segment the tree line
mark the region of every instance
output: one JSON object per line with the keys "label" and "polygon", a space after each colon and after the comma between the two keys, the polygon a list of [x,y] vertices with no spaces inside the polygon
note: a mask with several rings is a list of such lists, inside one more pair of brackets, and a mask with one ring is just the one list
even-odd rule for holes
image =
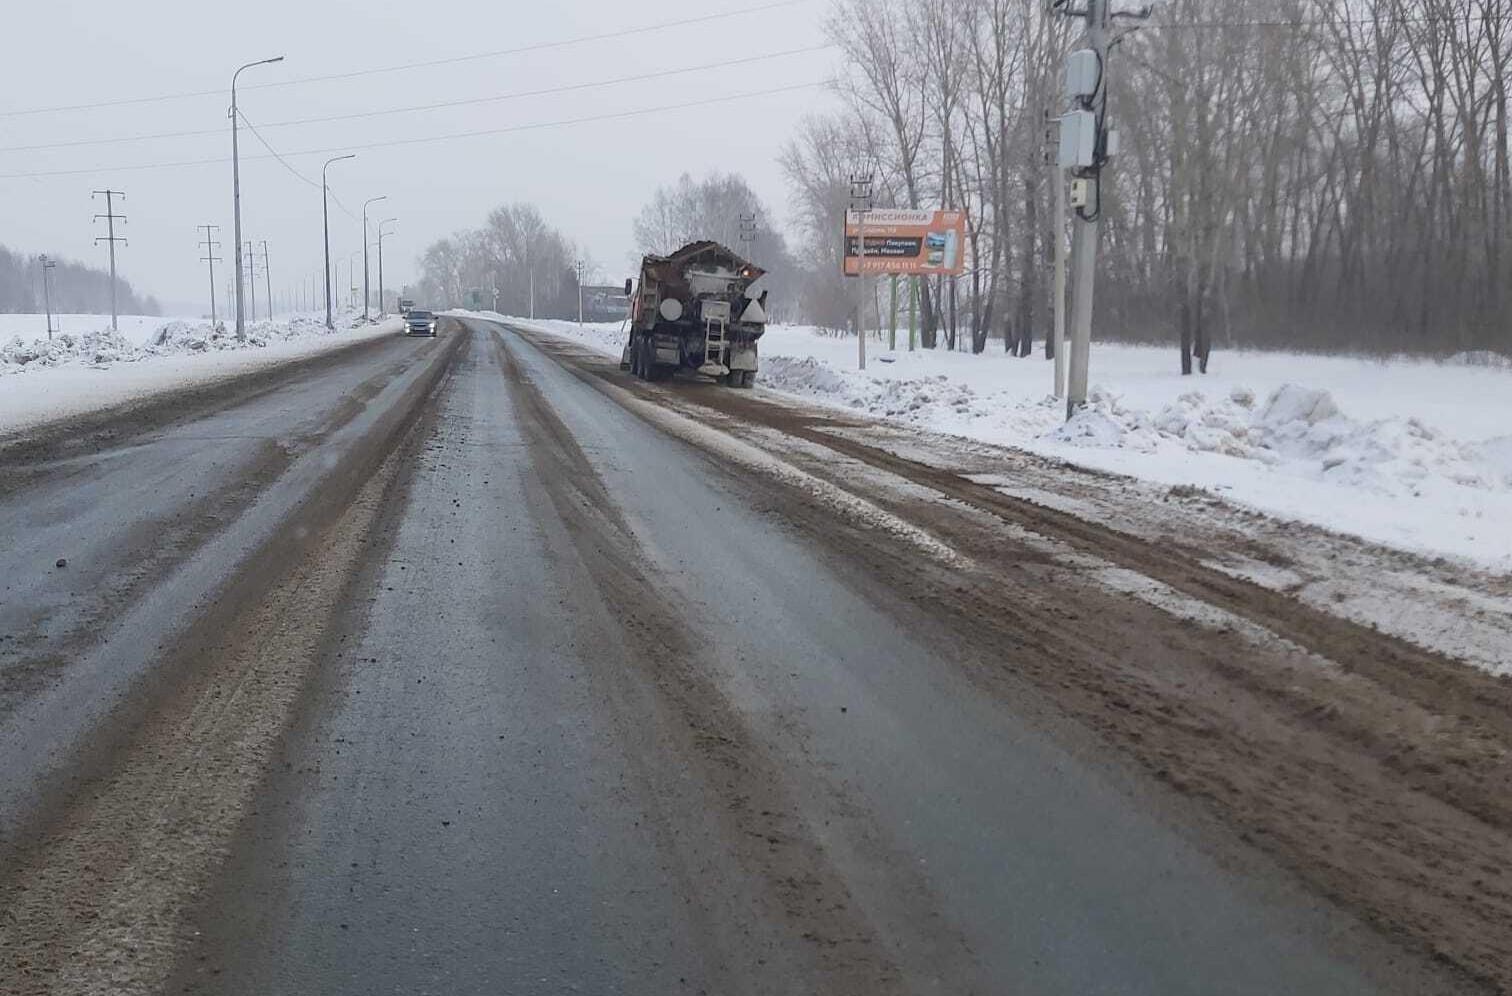
{"label": "tree line", "polygon": [[[1121,36],[1108,65],[1110,116],[1123,141],[1105,190],[1095,335],[1180,345],[1187,370],[1217,346],[1437,352],[1508,347],[1509,209],[1507,70],[1512,58],[1512,0],[1167,0],[1151,20]],[[1061,67],[1079,41],[1080,21],[1059,16],[1042,0],[835,0],[827,31],[844,53],[843,112],[805,120],[781,154],[794,193],[805,254],[818,262],[803,290],[805,312],[830,324],[844,324],[849,297],[839,277],[840,230],[853,172],[875,170],[878,206],[966,208],[971,266],[961,279],[920,282],[924,344],[982,351],[993,341],[1020,355],[1049,340],[1048,262],[1064,222],[1054,217],[1049,120],[1065,109]]]}
{"label": "tree line", "polygon": [[[62,258],[54,258],[55,265],[48,275],[51,307],[54,314],[109,314],[111,309],[110,276],[107,271]],[[42,313],[45,307],[41,256],[21,254],[0,245],[0,313]],[[159,315],[161,311],[158,301],[150,295],[139,295],[125,279],[116,280],[117,306],[121,314]]]}
{"label": "tree line", "polygon": [[576,318],[578,305],[577,247],[558,230],[547,224],[535,207],[527,204],[513,204],[494,209],[479,228],[462,231],[433,243],[420,255],[420,274],[416,288],[419,304],[436,308],[467,306],[471,292],[481,292],[484,303],[493,304],[493,292],[497,290],[497,308],[501,313],[522,316],[530,314],[532,298],[536,317]]}

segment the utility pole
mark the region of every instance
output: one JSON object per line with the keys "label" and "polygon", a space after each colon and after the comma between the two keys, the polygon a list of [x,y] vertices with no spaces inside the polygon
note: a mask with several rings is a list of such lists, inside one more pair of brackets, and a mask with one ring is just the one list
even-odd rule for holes
{"label": "utility pole", "polygon": [[389,223],[398,220],[391,217],[380,221],[377,244],[378,254],[378,270],[379,296],[378,307],[380,318],[385,312],[386,301],[384,283],[383,254],[383,240],[385,236],[384,226]]}
{"label": "utility pole", "polygon": [[370,204],[388,199],[386,194],[368,199],[364,202],[362,212],[363,236],[363,258],[364,270],[363,293],[363,319],[365,323],[369,320],[369,304],[370,300],[368,254],[368,236],[367,209]]}
{"label": "utility pole", "polygon": [[755,263],[756,243],[758,232],[758,214],[754,212],[739,214],[739,238],[742,254],[748,261]]}
{"label": "utility pole", "polygon": [[1055,0],[1055,10],[1066,16],[1081,16],[1085,20],[1084,49],[1071,53],[1066,66],[1066,95],[1074,102],[1075,108],[1061,118],[1059,166],[1074,173],[1071,206],[1075,211],[1072,252],[1074,272],[1071,317],[1071,352],[1068,374],[1067,419],[1086,403],[1089,377],[1090,342],[1102,199],[1103,169],[1117,152],[1117,133],[1109,130],[1106,118],[1109,53],[1115,41],[1110,30],[1112,19],[1147,19],[1151,13],[1150,7],[1138,12],[1111,12],[1111,0],[1083,0],[1084,7],[1073,9],[1067,0]]}
{"label": "utility pole", "polygon": [[535,317],[535,302],[534,291],[535,285],[533,264],[531,258],[529,238],[527,234],[525,241],[526,265],[528,273],[528,317],[533,321]]}
{"label": "utility pole", "polygon": [[245,322],[243,306],[242,271],[242,233],[240,203],[238,130],[238,113],[236,93],[237,79],[242,71],[257,66],[281,62],[285,57],[281,56],[247,63],[236,70],[231,80],[231,104],[229,115],[232,123],[234,232],[234,243],[236,250],[236,335],[239,340],[245,338]]}
{"label": "utility pole", "polygon": [[755,262],[754,256],[758,231],[757,215],[755,212],[739,214],[739,239],[742,245],[742,252],[750,262]]}
{"label": "utility pole", "polygon": [[1054,266],[1051,307],[1053,322],[1053,335],[1046,341],[1054,362],[1053,375],[1054,379],[1053,396],[1058,399],[1066,396],[1066,249],[1065,226],[1066,204],[1066,180],[1064,171],[1060,165],[1057,148],[1062,121],[1046,112],[1046,148],[1044,162],[1051,175],[1053,190],[1052,234]]}
{"label": "utility pole", "polygon": [[867,256],[866,235],[866,221],[872,205],[873,174],[851,174],[851,211],[855,217],[858,234],[858,255],[856,309],[856,325],[858,337],[858,369],[863,371],[867,368],[866,335],[864,325],[865,285],[865,265]]}
{"label": "utility pole", "polygon": [[[348,307],[355,310],[357,286],[355,276],[355,264],[360,251],[354,251],[347,256],[348,268]],[[365,255],[365,247],[360,252]]]}
{"label": "utility pole", "polygon": [[270,322],[273,320],[273,299],[271,291],[271,286],[268,245],[267,240],[262,240],[263,260],[265,283],[266,297],[268,304],[268,318]]}
{"label": "utility pole", "polygon": [[251,321],[256,322],[255,289],[255,277],[256,257],[253,251],[253,244],[250,240],[245,243],[245,255],[247,271],[246,275],[250,295],[249,308]]}
{"label": "utility pole", "polygon": [[97,237],[94,241],[97,246],[102,241],[106,241],[109,247],[110,269],[110,289],[112,324],[112,331],[118,331],[116,256],[115,246],[118,241],[127,245],[127,240],[123,237],[116,237],[114,230],[116,220],[126,223],[126,216],[115,214],[113,208],[114,198],[118,197],[124,200],[125,196],[123,192],[109,189],[92,191],[92,197],[102,195],[106,197],[107,211],[104,215],[96,214],[94,220],[107,219],[107,237]]}
{"label": "utility pole", "polygon": [[322,196],[324,255],[326,329],[334,331],[331,296],[331,266],[329,240],[328,189],[327,172],[329,166],[335,162],[355,158],[355,154],[348,154],[328,159],[322,167]]}
{"label": "utility pole", "polygon": [[39,257],[42,272],[48,341],[53,341],[53,324],[50,303],[50,272],[57,264],[45,254]]}
{"label": "utility pole", "polygon": [[576,262],[575,267],[577,278],[578,304],[578,325],[584,324],[583,301],[583,282],[584,262],[580,259]]}
{"label": "utility pole", "polygon": [[1054,304],[1053,317],[1055,398],[1065,397],[1066,388],[1067,344],[1066,331],[1067,245],[1065,229],[1066,207],[1066,178],[1064,172],[1057,163],[1053,171],[1054,201],[1054,269],[1053,284]]}
{"label": "utility pole", "polygon": [[205,238],[199,244],[205,251],[205,255],[200,260],[208,263],[212,325],[212,331],[218,324],[214,271],[214,263],[222,259],[215,256],[215,251],[220,247],[221,243],[214,239],[214,232],[218,231],[219,226],[208,224],[196,226],[205,233]]}

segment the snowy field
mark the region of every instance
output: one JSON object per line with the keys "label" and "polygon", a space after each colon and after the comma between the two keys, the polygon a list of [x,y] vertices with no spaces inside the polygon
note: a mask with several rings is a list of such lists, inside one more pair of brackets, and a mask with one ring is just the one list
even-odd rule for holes
{"label": "snowy field", "polygon": [[0,434],[124,403],[142,396],[238,375],[342,346],[357,339],[395,333],[401,328],[397,317],[376,325],[362,326],[359,315],[351,313],[340,316],[335,333],[325,330],[322,317],[302,315],[250,324],[245,342],[239,342],[231,330],[212,328],[208,320],[122,318],[119,333],[109,332],[109,317],[87,316],[70,331],[47,338],[44,316],[0,316],[0,329],[34,328],[28,335],[11,334],[0,339]]}
{"label": "snowy field", "polygon": [[[856,371],[856,341],[805,327],[772,327],[763,340],[759,386],[839,408],[925,429],[1023,449],[1083,466],[1172,485],[1205,488],[1241,505],[1420,553],[1457,558],[1500,572],[1512,572],[1512,368],[1475,363],[1484,356],[1446,363],[1409,359],[1385,361],[1278,353],[1216,353],[1208,376],[1180,377],[1176,349],[1095,343],[1092,356],[1092,404],[1069,425],[1051,393],[1051,364],[1045,360],[929,351],[887,353],[885,340],[871,341],[869,370]],[[619,323],[583,326],[559,321],[536,321],[536,325],[617,356],[623,344]]]}

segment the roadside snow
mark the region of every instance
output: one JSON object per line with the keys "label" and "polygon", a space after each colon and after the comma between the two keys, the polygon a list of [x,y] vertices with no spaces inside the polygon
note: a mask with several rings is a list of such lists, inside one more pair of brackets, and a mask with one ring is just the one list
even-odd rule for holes
{"label": "roadside snow", "polygon": [[129,336],[104,329],[56,335],[50,343],[44,334],[28,341],[17,337],[0,344],[0,434],[10,433],[48,422],[126,403],[138,397],[232,377],[346,345],[360,339],[392,334],[400,330],[398,318],[363,327],[357,315],[342,315],[334,333],[327,332],[319,318],[304,316],[250,325],[246,342],[238,342],[233,331],[211,328],[209,321],[157,320],[152,331]]}
{"label": "roadside snow", "polygon": [[[762,341],[761,386],[867,416],[1051,456],[1078,465],[1176,486],[1202,488],[1258,510],[1420,553],[1458,558],[1504,573],[1512,569],[1512,368],[1497,354],[1466,354],[1443,363],[1414,359],[1375,360],[1280,353],[1220,352],[1207,376],[1180,377],[1174,350],[1098,343],[1093,350],[1093,388],[1088,407],[1066,423],[1063,403],[1049,396],[1050,364],[1041,358],[1013,359],[996,352],[979,357],[941,351],[887,352],[883,340],[872,340],[869,370],[856,371],[856,340],[805,327],[772,327]],[[539,320],[533,324],[617,357],[623,344],[620,323],[579,326],[574,322]]]}
{"label": "roadside snow", "polygon": [[[47,323],[46,314],[0,314],[0,344],[18,338],[25,340],[46,339]],[[109,331],[110,319],[108,315],[86,314],[53,314],[52,319],[54,333],[62,332],[77,335]],[[117,322],[120,334],[135,343],[142,343],[171,318],[162,316],[120,315]]]}
{"label": "roadside snow", "polygon": [[[153,326],[138,325],[126,331],[113,331],[107,326],[79,332],[56,332],[51,338],[44,335],[27,340],[17,335],[0,343],[0,375],[32,371],[42,368],[82,363],[99,367],[168,355],[262,348],[277,342],[327,335],[322,319],[312,315],[299,315],[280,320],[249,323],[243,340],[223,323],[213,326],[206,320],[156,319]],[[339,332],[362,325],[348,315],[336,325]]]}

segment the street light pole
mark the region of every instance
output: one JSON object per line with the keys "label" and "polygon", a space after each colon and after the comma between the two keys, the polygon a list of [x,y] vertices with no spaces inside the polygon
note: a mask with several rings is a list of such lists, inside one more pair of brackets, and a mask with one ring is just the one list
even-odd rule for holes
{"label": "street light pole", "polygon": [[362,212],[363,234],[363,255],[364,271],[363,294],[364,299],[363,314],[364,323],[369,320],[369,304],[370,300],[369,281],[367,209],[370,204],[388,199],[386,195],[370,198],[364,202]]}
{"label": "street light pole", "polygon": [[[322,168],[322,196],[323,218],[325,289],[326,326],[328,330],[334,330],[331,295],[331,265],[329,247],[328,190],[327,172],[329,165],[338,161],[355,158],[355,154],[347,154],[342,156],[333,157],[325,162]],[[238,320],[240,325],[240,299],[238,295]]]}
{"label": "street light pole", "polygon": [[236,248],[235,270],[236,274],[236,335],[239,340],[245,339],[245,326],[242,277],[242,233],[240,208],[238,122],[236,83],[241,72],[251,67],[281,62],[284,56],[256,61],[241,66],[233,75],[231,86],[231,102],[230,117],[232,121],[233,156],[234,243]]}
{"label": "street light pole", "polygon": [[391,217],[380,221],[377,246],[378,250],[378,278],[380,295],[379,297],[378,307],[380,318],[384,313],[386,299],[385,295],[383,261],[383,240],[385,236],[384,227],[388,223],[398,220]]}

